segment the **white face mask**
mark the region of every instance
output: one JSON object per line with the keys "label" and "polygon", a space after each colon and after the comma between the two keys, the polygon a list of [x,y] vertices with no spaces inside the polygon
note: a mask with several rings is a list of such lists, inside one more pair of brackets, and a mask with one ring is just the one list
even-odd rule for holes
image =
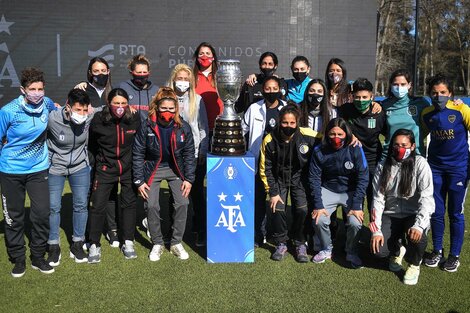
{"label": "white face mask", "polygon": [[178,91],[183,93],[187,91],[189,89],[190,85],[189,81],[175,81],[174,83],[175,87]]}
{"label": "white face mask", "polygon": [[71,113],[70,118],[73,123],[77,125],[83,124],[87,119],[88,116],[86,115],[82,115],[77,113],[73,111],[71,111]]}
{"label": "white face mask", "polygon": [[392,86],[391,90],[394,96],[400,99],[407,95],[409,90],[408,86]]}

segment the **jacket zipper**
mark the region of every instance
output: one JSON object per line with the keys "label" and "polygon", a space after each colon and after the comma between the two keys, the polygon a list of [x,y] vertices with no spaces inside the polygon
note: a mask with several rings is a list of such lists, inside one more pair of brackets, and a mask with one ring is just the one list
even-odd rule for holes
{"label": "jacket zipper", "polygon": [[117,161],[119,168],[119,176],[123,175],[122,174],[122,165],[120,161],[120,132],[119,121],[116,125],[117,137],[117,148],[116,146]]}
{"label": "jacket zipper", "polygon": [[[175,155],[176,143],[176,133],[175,129],[173,129],[170,144],[170,146],[173,158],[176,168],[182,180],[184,180],[184,177],[181,172],[176,161]],[[174,145],[174,148],[173,146],[171,143],[175,144]]]}

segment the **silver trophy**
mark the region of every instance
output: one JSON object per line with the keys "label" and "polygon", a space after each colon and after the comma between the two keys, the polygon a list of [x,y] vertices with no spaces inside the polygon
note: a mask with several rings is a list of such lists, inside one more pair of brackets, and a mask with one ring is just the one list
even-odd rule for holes
{"label": "silver trophy", "polygon": [[239,96],[242,83],[242,77],[239,60],[220,60],[217,73],[217,87],[219,95],[224,104],[224,108],[223,113],[216,118],[212,143],[211,153],[218,155],[241,155],[245,154],[245,142],[241,126],[241,119],[235,112],[234,105]]}

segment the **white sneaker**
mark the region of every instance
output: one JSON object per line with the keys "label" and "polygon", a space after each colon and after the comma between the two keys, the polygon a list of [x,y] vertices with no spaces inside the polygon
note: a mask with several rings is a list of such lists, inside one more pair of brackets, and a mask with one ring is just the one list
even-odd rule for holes
{"label": "white sneaker", "polygon": [[101,260],[101,247],[99,247],[94,244],[92,244],[89,249],[88,262],[89,263],[99,263]]}
{"label": "white sneaker", "polygon": [[420,266],[410,265],[406,271],[403,279],[403,283],[407,285],[415,285],[417,284],[420,272]]}
{"label": "white sneaker", "polygon": [[155,261],[159,261],[161,256],[164,251],[164,249],[162,245],[157,245],[159,244],[155,245],[154,245],[149,255],[149,257],[150,261],[155,262]]}
{"label": "white sneaker", "polygon": [[134,248],[134,244],[133,241],[127,240],[125,240],[125,242],[121,249],[126,259],[133,259],[137,258],[137,255]]}
{"label": "white sneaker", "polygon": [[177,243],[179,244],[172,245],[170,248],[170,252],[182,260],[185,260],[189,258],[189,254],[186,251],[181,243]]}
{"label": "white sneaker", "polygon": [[398,272],[402,270],[403,269],[402,265],[403,257],[404,257],[406,252],[406,249],[403,245],[402,247],[401,245],[399,254],[400,255],[391,257],[389,263],[389,270],[393,272]]}

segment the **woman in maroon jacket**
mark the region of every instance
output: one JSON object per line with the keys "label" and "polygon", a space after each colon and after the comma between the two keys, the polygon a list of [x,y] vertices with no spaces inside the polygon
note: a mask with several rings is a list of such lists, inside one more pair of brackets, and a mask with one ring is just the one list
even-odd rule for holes
{"label": "woman in maroon jacket", "polygon": [[127,94],[123,89],[118,88],[111,90],[108,96],[108,105],[102,111],[95,114],[90,126],[90,151],[93,155],[95,160],[95,175],[92,190],[89,214],[89,237],[91,245],[89,251],[88,263],[100,263],[101,254],[100,239],[106,217],[106,207],[111,191],[120,182],[121,194],[121,213],[119,217],[121,236],[124,241],[122,250],[126,259],[136,258],[133,241],[136,221],[136,190],[132,182],[131,172],[132,168],[132,148],[135,134],[140,124],[140,118],[138,114],[134,114],[130,111],[128,103],[129,99]]}

